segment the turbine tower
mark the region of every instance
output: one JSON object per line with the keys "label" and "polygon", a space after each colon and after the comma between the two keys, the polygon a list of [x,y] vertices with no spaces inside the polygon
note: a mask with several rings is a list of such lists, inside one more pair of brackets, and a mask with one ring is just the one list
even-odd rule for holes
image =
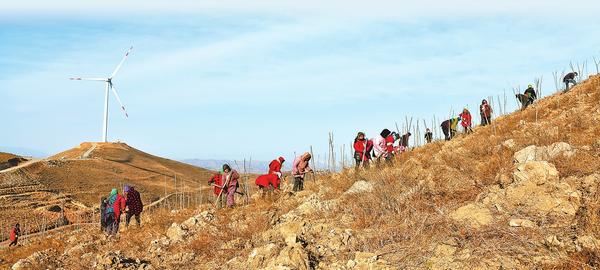
{"label": "turbine tower", "polygon": [[68,79],[73,80],[101,81],[105,82],[105,89],[104,110],[103,121],[102,142],[107,142],[108,122],[108,112],[109,96],[109,92],[112,91],[120,105],[122,110],[125,114],[126,118],[128,118],[128,115],[124,105],[123,104],[113,83],[113,79],[120,69],[128,57],[134,47],[132,45],[127,51],[121,61],[110,76],[106,78],[89,78],[73,77]]}

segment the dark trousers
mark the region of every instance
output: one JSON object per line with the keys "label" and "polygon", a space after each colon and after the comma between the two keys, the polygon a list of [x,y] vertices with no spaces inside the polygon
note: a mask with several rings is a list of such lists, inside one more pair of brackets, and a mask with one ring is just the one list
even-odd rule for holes
{"label": "dark trousers", "polygon": [[565,92],[569,90],[569,84],[572,84],[574,86],[576,85],[576,81],[573,79],[569,79],[563,82],[566,84]]}
{"label": "dark trousers", "polygon": [[127,212],[126,215],[126,226],[127,228],[129,224],[132,216],[135,216],[135,220],[136,220],[138,226],[142,225],[141,224],[141,220],[140,217],[141,213],[137,213]]}
{"label": "dark trousers", "polygon": [[9,244],[9,248],[11,246],[16,246],[17,244],[18,238],[17,238]]}
{"label": "dark trousers", "polygon": [[491,124],[491,116],[486,116],[483,114],[481,114],[481,125],[484,126]]}
{"label": "dark trousers", "polygon": [[445,140],[450,140],[451,137],[450,136],[449,128],[445,127],[442,127],[442,130],[445,137]]}
{"label": "dark trousers", "polygon": [[304,188],[303,181],[304,183],[304,178],[302,177],[296,177],[295,176],[294,181],[293,191],[302,191]]}
{"label": "dark trousers", "polygon": [[116,235],[119,230],[120,217],[118,218],[116,218],[114,213],[107,213],[105,222],[106,224],[106,233]]}
{"label": "dark trousers", "polygon": [[368,159],[363,161],[362,159],[355,159],[356,166],[355,169],[358,170],[361,166],[368,167],[369,163],[369,160]]}

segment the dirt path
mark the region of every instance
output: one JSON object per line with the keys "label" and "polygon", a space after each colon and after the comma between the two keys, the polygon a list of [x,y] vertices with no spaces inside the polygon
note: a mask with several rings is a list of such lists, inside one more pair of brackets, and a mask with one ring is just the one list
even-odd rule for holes
{"label": "dirt path", "polygon": [[31,159],[16,166],[8,168],[4,170],[0,171],[0,173],[3,173],[13,171],[30,165],[36,162],[43,160],[44,159],[32,158]]}
{"label": "dirt path", "polygon": [[93,151],[96,149],[97,145],[97,143],[92,143],[92,145],[85,153],[84,152],[80,158],[81,159],[88,159]]}

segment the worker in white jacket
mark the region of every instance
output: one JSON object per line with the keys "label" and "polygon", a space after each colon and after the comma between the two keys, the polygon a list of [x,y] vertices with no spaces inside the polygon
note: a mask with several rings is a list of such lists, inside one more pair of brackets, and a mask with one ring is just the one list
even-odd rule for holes
{"label": "worker in white jacket", "polygon": [[386,137],[388,137],[391,133],[388,129],[384,129],[381,133],[374,138],[373,139],[375,157],[378,162],[380,162],[382,158],[383,159],[388,159],[389,155],[388,151],[387,150]]}

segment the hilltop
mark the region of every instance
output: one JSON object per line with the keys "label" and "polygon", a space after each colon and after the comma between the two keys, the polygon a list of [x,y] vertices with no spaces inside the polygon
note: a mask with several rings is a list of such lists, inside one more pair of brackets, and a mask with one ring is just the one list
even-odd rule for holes
{"label": "hilltop", "polygon": [[23,157],[10,153],[0,152],[0,171],[19,165],[21,163],[25,162],[27,159]]}
{"label": "hilltop", "polygon": [[[600,263],[600,240],[598,199],[600,180],[600,125],[600,76],[594,76],[565,93],[558,93],[538,101],[527,109],[496,118],[492,125],[476,128],[473,134],[462,134],[451,141],[437,141],[400,155],[393,165],[357,172],[351,170],[307,180],[305,191],[293,193],[289,181],[285,181],[282,192],[266,198],[253,196],[252,203],[232,209],[215,210],[209,205],[176,212],[156,211],[144,216],[144,228],[123,230],[119,239],[108,239],[95,229],[83,228],[60,235],[28,240],[23,247],[0,252],[7,266],[24,257],[16,266],[41,267],[155,269],[160,268],[231,269],[468,269],[596,268]],[[80,152],[55,155],[76,157]]]}
{"label": "hilltop", "polygon": [[142,199],[146,205],[174,192],[196,193],[201,191],[207,178],[211,175],[210,171],[190,165],[148,154],[123,143],[95,143],[85,142],[76,147],[41,160],[31,160],[20,165],[0,172],[0,220],[3,220],[2,234],[4,238],[9,224],[18,221],[30,231],[40,230],[42,226],[58,226],[82,220],[97,221],[93,216],[97,211],[101,196],[108,194],[113,187],[121,189],[124,184],[132,185],[143,194]]}

